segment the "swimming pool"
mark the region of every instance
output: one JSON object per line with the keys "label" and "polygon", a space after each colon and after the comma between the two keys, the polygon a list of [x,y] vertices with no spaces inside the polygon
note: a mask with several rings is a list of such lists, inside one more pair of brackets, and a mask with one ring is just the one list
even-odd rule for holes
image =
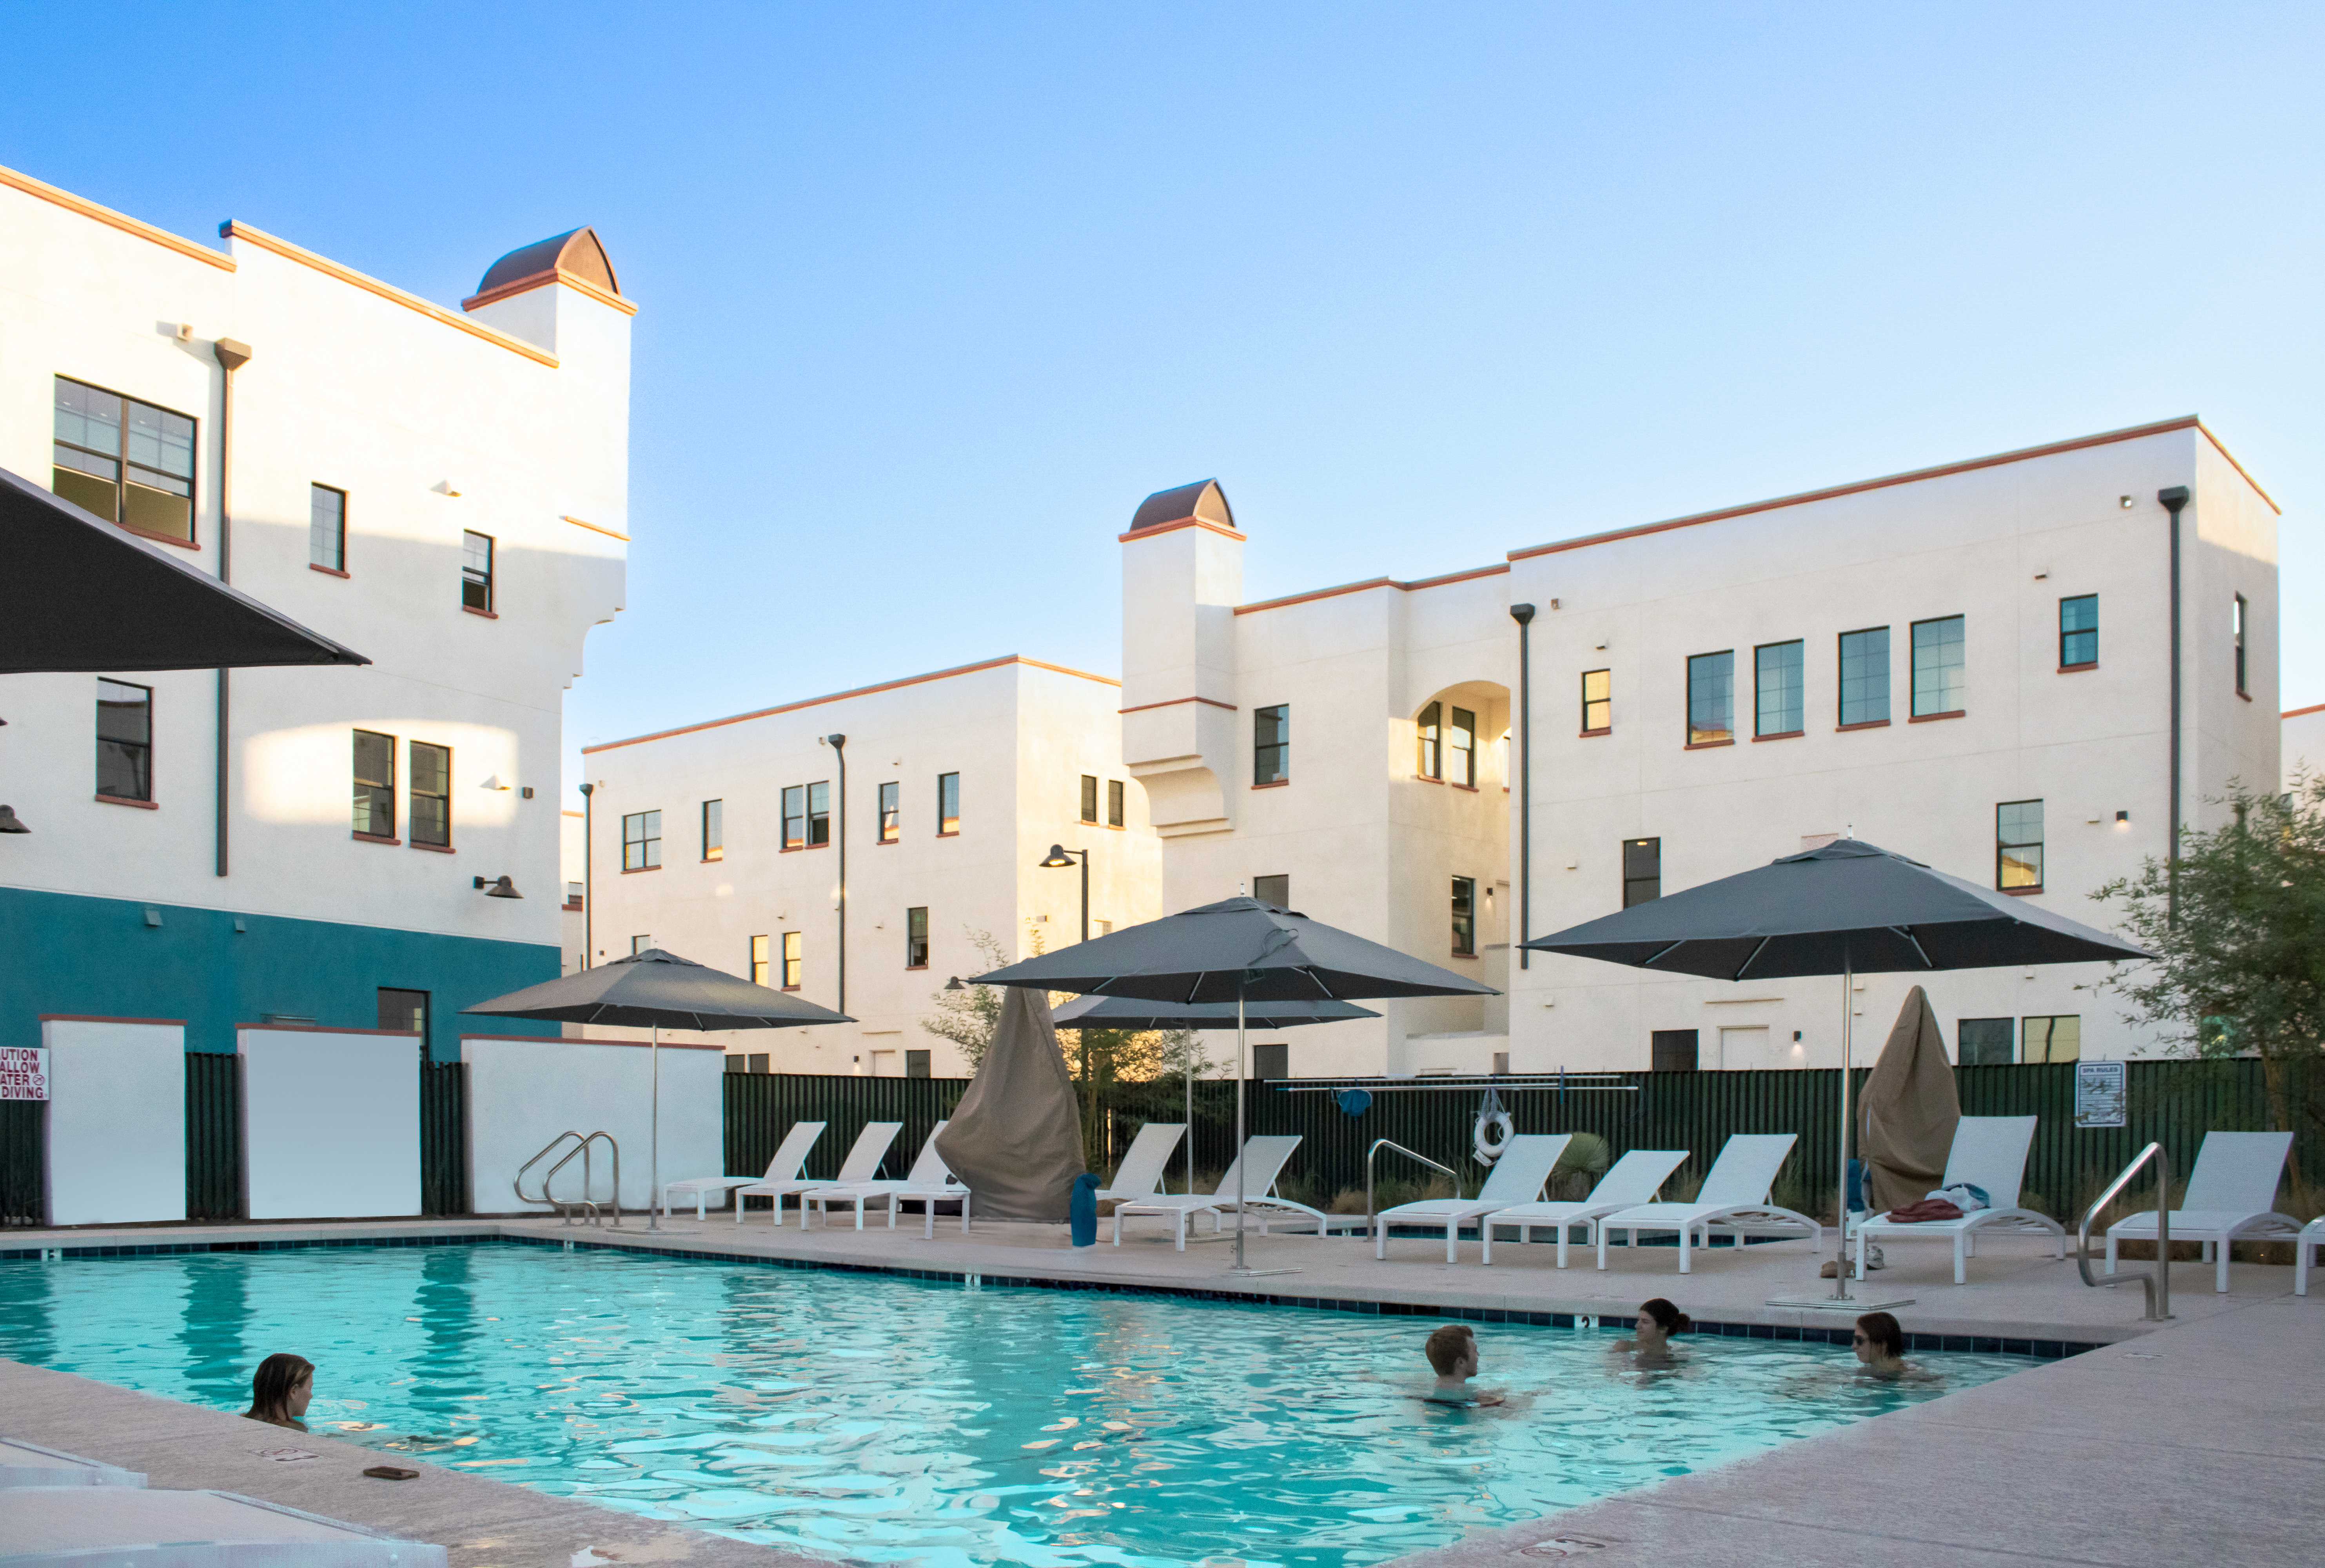
{"label": "swimming pool", "polygon": [[0,1355],[215,1407],[242,1409],[257,1360],[288,1349],[318,1363],[311,1428],[472,1472],[829,1558],[952,1565],[1355,1564],[1377,1562],[1736,1458],[2026,1366],[2003,1355],[1916,1355],[1946,1381],[1917,1387],[1861,1382],[1840,1349],[1769,1341],[1691,1339],[1681,1370],[1644,1374],[1615,1365],[1607,1331],[1479,1324],[1484,1384],[1511,1396],[1499,1411],[1430,1407],[1421,1346],[1434,1321],[1035,1288],[974,1288],[896,1277],[485,1243],[96,1258],[0,1264]]}

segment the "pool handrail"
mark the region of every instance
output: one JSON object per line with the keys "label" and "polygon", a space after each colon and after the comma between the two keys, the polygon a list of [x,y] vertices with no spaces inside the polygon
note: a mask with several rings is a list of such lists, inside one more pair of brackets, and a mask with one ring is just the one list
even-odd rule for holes
{"label": "pool handrail", "polygon": [[1456,1199],[1459,1198],[1461,1183],[1459,1172],[1388,1138],[1378,1138],[1370,1146],[1366,1159],[1366,1233],[1369,1234],[1377,1214],[1375,1197],[1374,1163],[1377,1154],[1384,1146],[1448,1175],[1453,1180]]}
{"label": "pool handrail", "polygon": [[[2143,1322],[2171,1321],[2169,1268],[2171,1192],[2171,1165],[2168,1153],[2160,1142],[2151,1142],[2133,1159],[2087,1211],[2078,1229],[2077,1262],[2083,1284],[2098,1289],[2136,1281],[2144,1286],[2145,1306]],[[2159,1182],[2154,1263],[2149,1274],[2094,1277],[2091,1269],[2090,1241],[2091,1229],[2098,1218],[2152,1157],[2156,1165]]]}
{"label": "pool handrail", "polygon": [[[573,1224],[575,1212],[587,1210],[588,1224],[603,1223],[603,1209],[589,1196],[593,1183],[591,1151],[596,1141],[604,1140],[609,1150],[613,1170],[614,1187],[611,1201],[613,1228],[620,1228],[618,1142],[603,1128],[584,1135],[571,1128],[560,1133],[518,1169],[513,1185],[520,1202],[542,1204],[557,1208],[564,1223]],[[583,1192],[579,1199],[571,1202],[555,1199],[550,1191],[554,1176],[578,1155],[584,1161]],[[560,1150],[569,1139],[575,1143],[544,1174],[539,1197],[524,1193],[522,1184],[523,1175],[542,1160]]]}

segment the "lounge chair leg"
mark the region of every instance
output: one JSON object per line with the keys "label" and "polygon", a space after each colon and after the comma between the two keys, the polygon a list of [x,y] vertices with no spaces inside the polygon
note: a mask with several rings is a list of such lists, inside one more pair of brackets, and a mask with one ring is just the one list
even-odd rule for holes
{"label": "lounge chair leg", "polygon": [[[1681,1225],[1679,1234],[1679,1273],[1685,1275],[1691,1272],[1690,1248],[1690,1232],[1687,1226]],[[1706,1246],[1709,1246],[1710,1239],[1707,1229],[1705,1239]]]}
{"label": "lounge chair leg", "polygon": [[968,1191],[964,1190],[961,1199],[961,1232],[965,1238],[970,1231],[970,1217],[972,1196]]}
{"label": "lounge chair leg", "polygon": [[[1174,1246],[1177,1250],[1183,1252],[1186,1242],[1186,1215],[1183,1210],[1174,1213]],[[1217,1228],[1217,1218],[1215,1214],[1215,1234]]]}
{"label": "lounge chair leg", "polygon": [[2118,1239],[2111,1228],[2107,1236],[2105,1266],[2104,1272],[2110,1276],[2117,1272],[2117,1257]]}
{"label": "lounge chair leg", "polygon": [[1457,1263],[1458,1220],[1449,1220],[1446,1232],[1446,1253],[1448,1265]]}
{"label": "lounge chair leg", "polygon": [[[1557,1228],[1556,1254],[1556,1267],[1562,1269],[1567,1266],[1569,1246],[1569,1226],[1562,1220]],[[1586,1242],[1589,1239],[1586,1231]]]}
{"label": "lounge chair leg", "polygon": [[1966,1233],[1956,1233],[1954,1252],[1954,1283],[1959,1285],[1966,1284],[1966,1257],[1969,1249],[1969,1239]]}
{"label": "lounge chair leg", "polygon": [[1598,1270],[1603,1271],[1607,1268],[1607,1254],[1608,1229],[1603,1225],[1598,1228],[1598,1253],[1597,1266]]}
{"label": "lounge chair leg", "polygon": [[[1481,1251],[1481,1264],[1490,1266],[1491,1256],[1492,1226],[1489,1222],[1481,1221],[1480,1228]],[[1524,1234],[1524,1229],[1522,1225],[1519,1229],[1522,1240]]]}
{"label": "lounge chair leg", "polygon": [[1112,1246],[1119,1248],[1122,1231],[1122,1216],[1119,1207],[1112,1217]]}
{"label": "lounge chair leg", "polygon": [[2216,1293],[2227,1294],[2228,1290],[2228,1268],[2231,1252],[2231,1244],[2225,1239],[2214,1244],[2217,1255]]}
{"label": "lounge chair leg", "polygon": [[1376,1260],[1385,1260],[1385,1220],[1376,1216],[1374,1222],[1374,1229],[1376,1244]]}
{"label": "lounge chair leg", "polygon": [[1864,1279],[1866,1272],[1866,1239],[1863,1228],[1859,1227],[1855,1235],[1854,1278],[1860,1281]]}

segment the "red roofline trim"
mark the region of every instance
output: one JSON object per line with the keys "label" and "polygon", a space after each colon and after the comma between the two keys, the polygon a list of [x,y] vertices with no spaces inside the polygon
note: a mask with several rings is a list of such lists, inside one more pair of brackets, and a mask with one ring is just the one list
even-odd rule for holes
{"label": "red roofline trim", "polygon": [[1505,563],[1459,571],[1422,580],[1402,581],[1384,577],[1237,607],[1233,610],[1237,616],[1387,587],[1408,592],[1499,574],[1506,574],[1510,569]]}
{"label": "red roofline trim", "polygon": [[2280,716],[2282,719],[2287,719],[2325,710],[2325,702],[2282,712]]}
{"label": "red roofline trim", "polygon": [[595,301],[634,317],[639,309],[634,302],[573,274],[552,268],[514,280],[462,301],[461,309],[466,311],[552,283],[560,283]]}
{"label": "red roofline trim", "polygon": [[1247,535],[1206,519],[1190,516],[1184,518],[1128,532],[1117,536],[1117,543],[1127,543],[1136,540],[1145,540],[1192,527],[1207,530],[1238,543],[1247,543]]}

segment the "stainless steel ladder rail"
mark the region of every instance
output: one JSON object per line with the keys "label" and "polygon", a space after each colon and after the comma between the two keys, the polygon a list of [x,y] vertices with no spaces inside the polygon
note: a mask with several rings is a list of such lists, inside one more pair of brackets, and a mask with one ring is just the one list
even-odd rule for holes
{"label": "stainless steel ladder rail", "polygon": [[[603,1210],[590,1195],[593,1185],[592,1148],[601,1139],[607,1146],[613,1169],[614,1186],[611,1201],[614,1228],[620,1228],[618,1144],[609,1133],[600,1129],[585,1135],[570,1128],[557,1136],[521,1166],[513,1184],[519,1202],[529,1204],[541,1204],[556,1208],[565,1224],[572,1224],[576,1214],[586,1210],[588,1223],[597,1224],[603,1222]],[[550,1190],[555,1175],[578,1156],[583,1160],[583,1191],[579,1200],[557,1200]],[[543,1174],[539,1196],[524,1192],[522,1179],[533,1166],[562,1149],[564,1154]],[[564,1148],[570,1139],[574,1146]]]}
{"label": "stainless steel ladder rail", "polygon": [[[2171,1183],[2171,1167],[2168,1154],[2160,1142],[2150,1142],[2086,1211],[2079,1228],[2077,1247],[2079,1272],[2085,1285],[2101,1289],[2136,1281],[2145,1288],[2144,1322],[2171,1321],[2169,1269]],[[2092,1274],[2089,1245],[2091,1228],[2098,1217],[2152,1158],[2158,1172],[2156,1255],[2151,1272],[2136,1276],[2122,1274],[2096,1278]]]}
{"label": "stainless steel ladder rail", "polygon": [[1387,1148],[1450,1177],[1454,1183],[1456,1199],[1459,1198],[1461,1183],[1459,1172],[1387,1138],[1380,1138],[1374,1141],[1367,1152],[1366,1163],[1366,1229],[1369,1233],[1377,1217],[1375,1197],[1375,1159],[1380,1150]]}

